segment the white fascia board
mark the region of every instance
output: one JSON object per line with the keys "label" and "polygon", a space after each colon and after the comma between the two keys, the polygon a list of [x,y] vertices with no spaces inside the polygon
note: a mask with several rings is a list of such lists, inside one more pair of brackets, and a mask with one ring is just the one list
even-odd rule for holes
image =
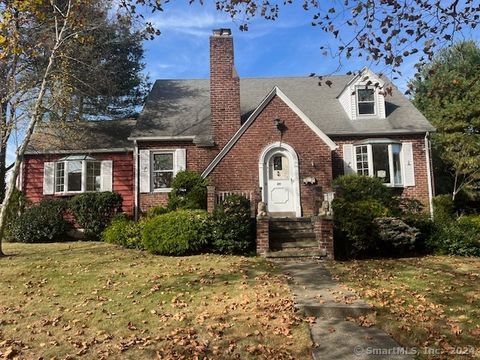
{"label": "white fascia board", "polygon": [[351,91],[351,87],[360,79],[367,74],[371,78],[372,78],[378,82],[379,82],[380,86],[382,86],[385,84],[385,80],[381,79],[377,74],[372,71],[367,67],[363,67],[361,71],[351,79],[349,81],[345,86],[341,92],[337,95],[337,99],[341,97],[344,92],[348,90]]}
{"label": "white fascia board", "polygon": [[200,175],[204,178],[208,176],[223,158],[227,154],[248,128],[273,98],[276,95],[299,116],[314,133],[318,136],[329,146],[331,150],[335,150],[338,146],[307,117],[277,86],[275,86],[267,95],[248,118],[245,122],[237,131],[213,160]]}

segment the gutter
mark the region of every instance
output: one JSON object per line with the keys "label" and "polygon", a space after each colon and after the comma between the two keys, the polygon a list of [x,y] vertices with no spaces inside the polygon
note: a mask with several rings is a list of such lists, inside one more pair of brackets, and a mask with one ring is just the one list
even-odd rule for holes
{"label": "gutter", "polygon": [[433,167],[432,164],[431,151],[431,147],[430,138],[429,140],[430,133],[426,131],[425,138],[425,152],[426,156],[427,176],[428,187],[429,203],[430,217],[433,222],[434,218],[433,199],[434,194],[433,187],[433,175],[432,171]]}
{"label": "gutter", "polygon": [[68,154],[91,153],[110,153],[127,152],[131,152],[133,149],[129,147],[123,147],[125,148],[121,148],[93,149],[84,149],[62,150],[47,150],[39,151],[31,150],[26,152],[25,155],[32,155],[55,154]]}
{"label": "gutter", "polygon": [[127,140],[136,141],[192,141],[197,137],[195,136],[151,136],[149,137],[128,137]]}
{"label": "gutter", "polygon": [[139,215],[139,207],[138,176],[139,172],[138,171],[139,166],[138,161],[139,163],[139,158],[138,145],[136,140],[134,140],[134,151],[133,155],[134,159],[134,217],[135,221],[138,221]]}

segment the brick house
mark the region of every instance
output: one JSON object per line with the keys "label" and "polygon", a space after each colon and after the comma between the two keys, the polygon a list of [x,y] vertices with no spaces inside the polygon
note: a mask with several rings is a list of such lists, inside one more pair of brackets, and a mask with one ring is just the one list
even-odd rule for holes
{"label": "brick house", "polygon": [[[124,198],[124,212],[134,215],[143,214],[149,207],[166,203],[171,181],[177,172],[184,169],[197,171],[209,180],[208,205],[210,210],[228,193],[240,193],[250,198],[255,208],[258,202],[265,203],[268,214],[257,221],[257,243],[259,253],[273,250],[272,234],[305,226],[312,231],[316,245],[332,256],[331,221],[326,217],[318,217],[322,207],[333,196],[332,179],[347,172],[379,177],[402,196],[419,199],[431,212],[432,186],[428,133],[435,130],[415,107],[393,85],[391,94],[384,93],[388,80],[364,68],[357,76],[335,76],[321,78],[307,77],[253,78],[240,79],[235,70],[233,44],[230,29],[214,30],[210,40],[210,80],[156,80],[138,119],[90,122],[80,128],[56,130],[38,129],[34,135],[23,165],[20,186],[30,200],[37,201],[45,197],[67,196],[86,191],[118,191]],[[71,138],[65,135],[70,132],[75,135]]]}

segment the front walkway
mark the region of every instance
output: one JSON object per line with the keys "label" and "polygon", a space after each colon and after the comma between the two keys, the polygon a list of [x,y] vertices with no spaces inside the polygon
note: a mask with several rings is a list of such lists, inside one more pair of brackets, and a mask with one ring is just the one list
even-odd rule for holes
{"label": "front walkway", "polygon": [[[412,357],[401,353],[404,349],[387,334],[381,330],[372,326],[368,322],[368,314],[373,312],[372,308],[355,294],[347,290],[332,278],[329,272],[321,262],[312,260],[307,261],[289,262],[280,263],[282,268],[289,278],[289,284],[294,294],[296,306],[307,315],[316,317],[316,321],[311,326],[311,335],[314,343],[313,356],[315,360],[341,359],[350,360],[376,359],[401,360],[412,359]],[[363,320],[363,326],[358,325],[353,318],[359,318]]]}

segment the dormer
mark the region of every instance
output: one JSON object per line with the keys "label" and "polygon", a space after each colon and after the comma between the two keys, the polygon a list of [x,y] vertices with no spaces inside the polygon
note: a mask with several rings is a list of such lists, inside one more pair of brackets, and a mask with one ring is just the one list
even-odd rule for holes
{"label": "dormer", "polygon": [[348,116],[351,120],[366,120],[374,118],[377,119],[386,119],[384,89],[385,81],[380,77],[367,68],[364,68],[354,77],[349,81],[339,96],[337,97]]}

